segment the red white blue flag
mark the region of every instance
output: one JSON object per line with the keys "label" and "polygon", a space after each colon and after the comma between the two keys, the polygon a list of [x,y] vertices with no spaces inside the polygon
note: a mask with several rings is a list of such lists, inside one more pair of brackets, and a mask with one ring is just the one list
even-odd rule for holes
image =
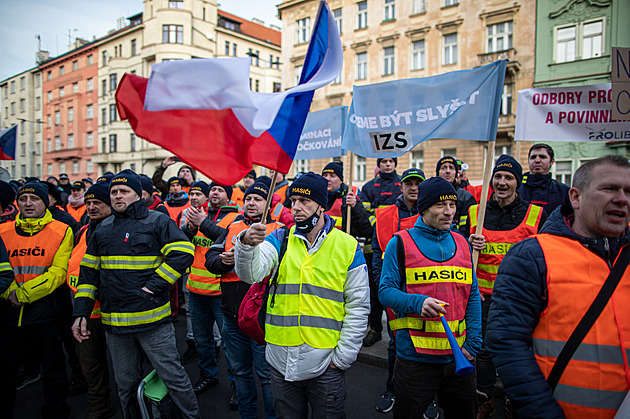
{"label": "red white blue flag", "polygon": [[256,164],[287,174],[294,158],[315,89],[325,86],[337,77],[342,67],[342,47],[334,18],[326,2],[322,0],[319,9],[298,85],[283,92],[271,93],[252,92],[249,88],[249,76],[250,58],[229,58],[185,60],[164,62],[153,66],[150,80],[126,73],[121,81],[116,94],[118,109],[122,119],[127,119],[137,135],[174,153],[183,161],[219,183],[232,184],[237,182]]}
{"label": "red white blue flag", "polygon": [[17,135],[17,125],[13,126],[0,131],[0,160],[15,160],[16,141]]}

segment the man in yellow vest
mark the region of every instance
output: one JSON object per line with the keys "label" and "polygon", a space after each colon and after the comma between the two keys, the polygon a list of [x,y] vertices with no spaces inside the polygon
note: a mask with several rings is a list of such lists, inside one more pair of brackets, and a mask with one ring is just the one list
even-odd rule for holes
{"label": "man in yellow vest", "polygon": [[[296,224],[289,232],[279,228],[267,236],[267,226],[256,222],[235,239],[235,269],[240,280],[250,283],[258,282],[275,269],[279,269],[277,282],[267,304],[265,324],[266,358],[271,366],[271,380],[276,414],[280,417],[305,417],[309,404],[315,418],[344,418],[345,391],[345,372],[356,359],[367,325],[367,316],[369,312],[369,286],[365,260],[356,239],[335,228],[333,218],[324,214],[328,199],[326,178],[310,172],[299,177],[288,189]],[[289,234],[286,252],[282,260],[278,260],[285,234]]]}
{"label": "man in yellow vest", "polygon": [[[494,191],[487,203],[484,226],[482,235],[475,234],[477,223],[479,205],[470,206],[465,226],[460,227],[460,232],[468,238],[473,248],[480,251],[476,273],[482,298],[482,338],[484,338],[489,309],[491,304],[493,286],[501,261],[512,245],[538,232],[548,217],[542,208],[524,201],[516,191],[522,181],[522,167],[512,156],[503,155],[498,158],[492,173],[492,187]],[[484,349],[477,355],[477,391],[479,406],[478,419],[485,419],[494,413],[494,390],[496,382],[496,372],[488,352]]]}
{"label": "man in yellow vest", "polygon": [[17,190],[17,204],[20,211],[15,221],[0,224],[0,234],[8,250],[9,259],[15,278],[1,296],[0,301],[0,397],[0,417],[12,417],[15,399],[19,365],[24,363],[25,354],[36,354],[38,358],[35,362],[42,367],[44,403],[41,412],[42,417],[70,417],[70,408],[66,402],[69,389],[65,358],[62,346],[62,339],[72,310],[69,290],[66,284],[67,267],[73,244],[72,230],[65,224],[53,219],[48,209],[48,187],[42,182],[29,182]]}
{"label": "man in yellow vest", "polygon": [[[396,313],[396,317],[388,323],[395,334],[397,355],[393,382],[395,395],[394,418],[421,418],[436,396],[447,417],[472,419],[476,417],[474,374],[457,376],[454,352],[460,350],[470,362],[481,348],[481,307],[476,277],[474,273],[470,247],[465,238],[452,230],[452,222],[456,212],[457,194],[451,183],[440,177],[433,177],[423,182],[418,189],[417,210],[421,214],[412,229],[400,231],[386,246],[380,280],[379,297],[383,305]],[[439,317],[444,316],[455,337],[458,348],[452,348]]]}
{"label": "man in yellow vest", "polygon": [[[266,418],[276,417],[273,406],[269,364],[265,359],[265,346],[258,343],[246,335],[239,327],[238,320],[239,308],[250,287],[249,283],[242,282],[234,271],[234,243],[238,234],[247,229],[254,223],[261,223],[264,209],[270,190],[264,182],[256,182],[244,192],[244,218],[233,222],[206,254],[206,268],[211,272],[221,275],[221,309],[224,313],[222,333],[226,351],[236,383],[238,398],[238,408],[242,418],[257,417],[257,392],[253,372],[254,367],[261,386]],[[265,223],[268,234],[284,225],[273,221],[269,212]]]}
{"label": "man in yellow vest", "polygon": [[[610,298],[604,300],[605,306],[579,345],[563,371],[549,379],[551,371],[578,324],[588,311],[620,256],[630,245],[630,164],[626,156],[612,155],[590,160],[574,172],[572,186],[569,192],[570,203],[563,205],[552,213],[539,234],[514,245],[502,261],[494,286],[486,334],[486,345],[517,415],[524,418],[599,418],[630,417],[629,410],[617,412],[630,389],[630,269],[626,269]],[[548,380],[557,385],[552,389]]]}
{"label": "man in yellow vest", "polygon": [[[87,320],[87,329],[90,334],[90,339],[77,344],[77,351],[82,371],[88,385],[87,397],[88,405],[88,417],[109,417],[115,414],[110,398],[109,377],[105,332],[101,319],[100,302],[96,301],[91,316]],[[84,256],[87,248],[87,238],[91,236],[100,222],[111,215],[111,205],[108,183],[97,182],[86,191],[85,200],[89,223],[79,230],[75,239],[75,246],[69,261],[68,270],[68,285],[76,294],[80,269],[80,263]]]}

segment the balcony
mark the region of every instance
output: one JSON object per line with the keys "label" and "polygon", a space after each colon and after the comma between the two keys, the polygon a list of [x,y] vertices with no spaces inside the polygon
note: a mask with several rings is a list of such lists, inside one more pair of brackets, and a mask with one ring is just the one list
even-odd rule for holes
{"label": "balcony", "polygon": [[498,60],[508,59],[509,61],[507,64],[507,71],[511,72],[512,74],[517,73],[520,69],[520,64],[516,58],[517,53],[515,49],[511,47],[511,49],[500,51],[481,54],[478,54],[478,60],[477,67],[480,67]]}

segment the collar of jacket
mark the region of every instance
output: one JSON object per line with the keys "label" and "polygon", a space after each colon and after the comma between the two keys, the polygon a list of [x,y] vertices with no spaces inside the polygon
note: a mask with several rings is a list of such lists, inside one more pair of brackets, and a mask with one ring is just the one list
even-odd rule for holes
{"label": "collar of jacket", "polygon": [[518,193],[515,200],[509,204],[501,207],[498,202],[495,198],[495,194],[494,191],[489,200],[488,205],[493,209],[499,211],[503,211],[507,213],[512,212],[516,207],[520,206],[524,202]]}
{"label": "collar of jacket", "polygon": [[378,176],[379,176],[381,180],[387,181],[392,180],[397,176],[397,173],[395,169],[393,172],[387,173],[379,172]]}
{"label": "collar of jacket", "polygon": [[404,198],[403,194],[400,194],[397,198],[396,204],[399,209],[400,210],[409,214],[405,217],[401,217],[399,218],[404,218],[418,214],[417,204],[417,200],[416,202],[411,209],[408,207],[404,200]]}
{"label": "collar of jacket", "polygon": [[448,236],[450,236],[451,229],[445,231],[434,229],[436,228],[431,227],[424,223],[422,215],[421,215],[416,222],[414,226],[422,236],[431,240],[444,240]]}
{"label": "collar of jacket", "polygon": [[545,175],[537,174],[532,174],[528,172],[523,175],[526,176],[526,185],[534,187],[546,188],[551,182],[552,178],[551,177],[551,172]]}
{"label": "collar of jacket", "polygon": [[280,182],[276,184],[274,191],[274,192],[276,191],[280,188],[286,185],[288,185],[288,181],[285,179]]}
{"label": "collar of jacket", "polygon": [[296,228],[293,234],[305,241],[307,248],[317,247],[318,248],[333,228],[334,228],[335,222],[330,216],[324,214],[325,225],[319,232],[315,240],[311,246],[305,234],[300,230]]}
{"label": "collar of jacket", "polygon": [[114,210],[111,212],[116,216],[114,217],[123,218],[139,219],[146,218],[149,214],[149,210],[144,202],[144,200],[140,198],[140,199],[130,204],[126,209],[124,213],[121,213]]}
{"label": "collar of jacket", "polygon": [[41,217],[37,218],[21,218],[20,213],[16,217],[16,226],[25,233],[32,235],[40,231],[49,223],[53,221],[53,217],[48,208]]}
{"label": "collar of jacket", "polygon": [[181,206],[185,205],[188,200],[188,194],[184,191],[182,191],[175,194],[169,194],[167,195],[166,200],[171,206]]}

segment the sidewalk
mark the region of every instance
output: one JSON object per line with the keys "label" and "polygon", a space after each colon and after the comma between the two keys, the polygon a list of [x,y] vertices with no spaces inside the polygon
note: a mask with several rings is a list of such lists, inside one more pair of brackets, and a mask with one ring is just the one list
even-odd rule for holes
{"label": "sidewalk", "polygon": [[383,326],[382,339],[372,346],[370,347],[362,347],[358,355],[357,360],[363,363],[381,368],[388,369],[388,355],[387,350],[389,343],[389,337],[387,330],[386,318],[384,314],[382,321]]}

